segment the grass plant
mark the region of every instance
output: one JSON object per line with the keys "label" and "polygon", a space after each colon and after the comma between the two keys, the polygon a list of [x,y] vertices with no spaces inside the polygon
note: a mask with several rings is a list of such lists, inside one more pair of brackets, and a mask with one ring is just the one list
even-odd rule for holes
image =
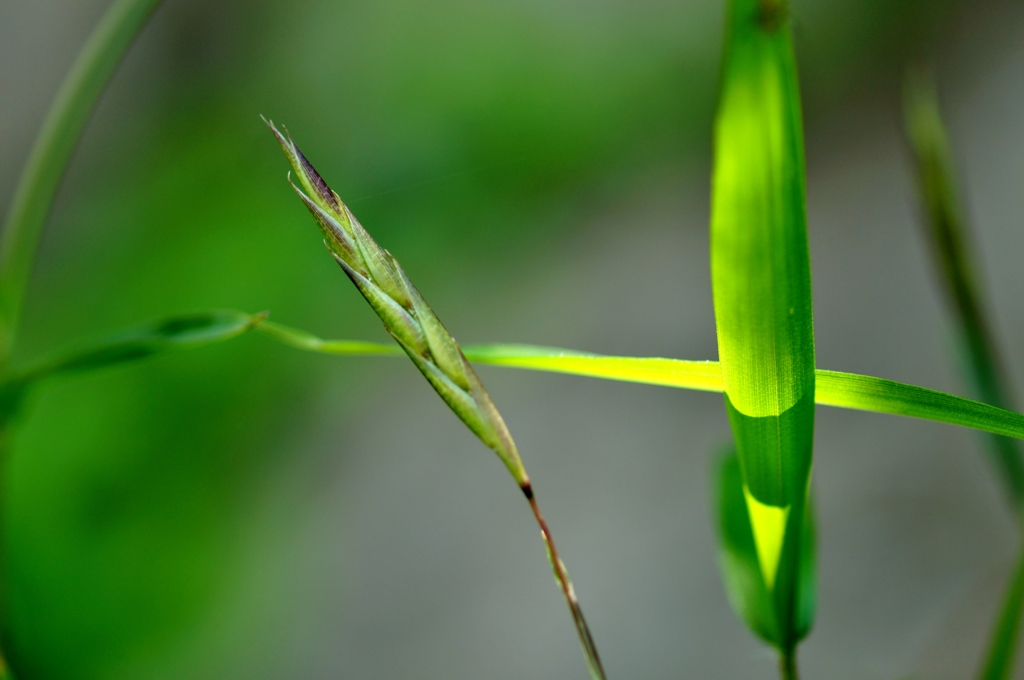
{"label": "grass plant", "polygon": [[[1024,467],[1016,439],[1024,439],[1024,416],[1013,410],[992,326],[986,315],[944,131],[933,93],[917,79],[909,82],[906,102],[907,126],[919,179],[927,233],[965,346],[965,370],[980,401],[875,377],[820,369],[815,362],[800,99],[786,3],[776,0],[731,0],[716,124],[711,221],[712,282],[720,361],[691,361],[671,358],[606,356],[550,347],[500,344],[459,347],[391,254],[378,245],[288,137],[268,122],[298,179],[297,194],[318,225],[331,255],[377,314],[397,344],[327,339],[268,320],[266,312],[212,311],[174,315],[25,366],[10,362],[39,236],[55,192],[75,144],[105,83],[158,0],[116,0],[76,61],[47,118],[18,185],[0,245],[0,427],[14,427],[25,393],[49,379],[231,339],[252,331],[302,350],[340,356],[407,356],[464,424],[497,454],[525,496],[541,530],[557,582],[570,609],[591,678],[605,678],[597,650],[515,444],[470,362],[722,393],[734,440],[715,471],[715,510],[723,581],[731,603],[751,631],[778,650],[782,679],[798,677],[796,646],[810,631],[814,618],[815,534],[811,486],[814,415],[817,404],[921,418],[987,432],[992,457],[1018,519],[1024,512]],[[1008,678],[1012,673],[1024,597],[1024,552],[1006,593],[979,677],[989,680]],[[32,668],[14,663],[13,673],[32,678]],[[0,624],[6,632],[11,622],[0,607]]]}

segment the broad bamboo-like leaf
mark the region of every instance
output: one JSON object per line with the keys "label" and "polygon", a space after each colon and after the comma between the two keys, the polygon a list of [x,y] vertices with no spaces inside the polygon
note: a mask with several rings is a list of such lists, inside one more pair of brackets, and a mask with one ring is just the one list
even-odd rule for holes
{"label": "broad bamboo-like leaf", "polygon": [[727,410],[734,435],[759,562],[773,606],[776,646],[789,658],[799,638],[797,604],[801,598],[800,549],[804,510],[810,482],[814,415],[815,372],[810,269],[805,210],[804,169],[800,99],[785,7],[777,0],[731,0],[720,100],[716,121],[711,218],[711,264],[715,314]]}
{"label": "broad bamboo-like leaf", "polygon": [[126,51],[160,0],[114,0],[74,62],[44,120],[18,184],[0,236],[0,364],[6,363],[17,332],[23,301],[37,246],[52,200],[71,154],[100,95]]}
{"label": "broad bamboo-like leaf", "polygon": [[[605,676],[596,648],[565,566],[557,552],[547,524],[540,512],[531,482],[506,424],[459,346],[409,279],[395,258],[377,244],[335,192],[326,183],[288,135],[282,134],[271,122],[266,121],[297,175],[301,187],[292,185],[319,227],[331,255],[377,314],[386,329],[447,405],[480,440],[497,454],[525,495],[541,531],[555,578],[570,609],[590,675],[595,680],[603,680]],[[305,349],[349,354],[357,352],[391,354],[389,350],[367,344],[343,343],[325,343],[310,335],[271,323],[263,329],[281,341]]]}
{"label": "broad bamboo-like leaf", "polygon": [[0,427],[7,424],[18,412],[26,391],[41,381],[63,374],[89,371],[138,360],[165,352],[201,346],[231,339],[251,330],[265,318],[265,313],[253,315],[231,310],[217,310],[188,313],[167,317],[54,356],[25,368],[13,370],[0,383]]}
{"label": "broad bamboo-like leaf", "polygon": [[[734,450],[730,450],[719,463],[716,472],[715,512],[719,542],[719,563],[726,592],[731,605],[737,614],[752,630],[769,644],[780,646],[783,642],[773,611],[773,606],[760,564],[738,459]],[[798,639],[802,639],[810,630],[814,617],[815,539],[812,508],[808,503],[803,530],[799,578],[803,581],[799,591],[804,598],[798,605],[796,626]]]}

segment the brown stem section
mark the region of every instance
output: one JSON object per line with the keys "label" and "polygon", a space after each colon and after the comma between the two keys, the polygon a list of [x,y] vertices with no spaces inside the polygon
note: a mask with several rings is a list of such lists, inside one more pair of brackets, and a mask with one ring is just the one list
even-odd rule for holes
{"label": "brown stem section", "polygon": [[548,526],[538,507],[529,480],[520,486],[530,505],[543,537],[556,580],[568,605],[576,627],[592,680],[605,680],[606,676],[599,657],[592,635],[586,622],[564,563],[559,556]]}

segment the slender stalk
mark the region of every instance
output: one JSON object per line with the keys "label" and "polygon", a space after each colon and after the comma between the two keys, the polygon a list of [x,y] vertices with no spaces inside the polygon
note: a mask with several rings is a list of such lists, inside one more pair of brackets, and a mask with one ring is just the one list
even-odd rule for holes
{"label": "slender stalk", "polygon": [[19,180],[0,238],[0,367],[6,366],[16,339],[28,282],[31,274],[40,235],[50,210],[53,198],[70,158],[96,102],[126,51],[160,0],[115,0],[105,14],[77,57],[59,90],[44,121]]}
{"label": "slender stalk", "polygon": [[606,676],[600,660],[594,640],[587,624],[565,565],[558,553],[549,528],[539,508],[531,485],[528,481],[520,487],[528,501],[541,531],[556,580],[570,609],[578,634],[592,680],[604,680]]}
{"label": "slender stalk", "polygon": [[780,656],[780,673],[782,680],[799,680],[799,676],[796,658],[796,650],[795,647],[783,652]]}

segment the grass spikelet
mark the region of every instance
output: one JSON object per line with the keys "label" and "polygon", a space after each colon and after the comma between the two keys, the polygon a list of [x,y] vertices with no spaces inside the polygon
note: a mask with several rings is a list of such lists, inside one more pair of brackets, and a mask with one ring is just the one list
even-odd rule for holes
{"label": "grass spikelet", "polygon": [[325,244],[334,258],[380,318],[385,327],[448,406],[484,444],[495,451],[525,495],[541,531],[556,580],[568,605],[577,630],[591,678],[603,680],[605,676],[593,639],[583,615],[567,570],[556,549],[547,524],[539,510],[531,483],[509,430],[486,390],[455,340],[445,328],[394,258],[374,241],[340,198],[327,184],[286,133],[282,134],[270,121],[265,121],[274,134],[299,179],[299,186],[293,185],[323,233]]}

